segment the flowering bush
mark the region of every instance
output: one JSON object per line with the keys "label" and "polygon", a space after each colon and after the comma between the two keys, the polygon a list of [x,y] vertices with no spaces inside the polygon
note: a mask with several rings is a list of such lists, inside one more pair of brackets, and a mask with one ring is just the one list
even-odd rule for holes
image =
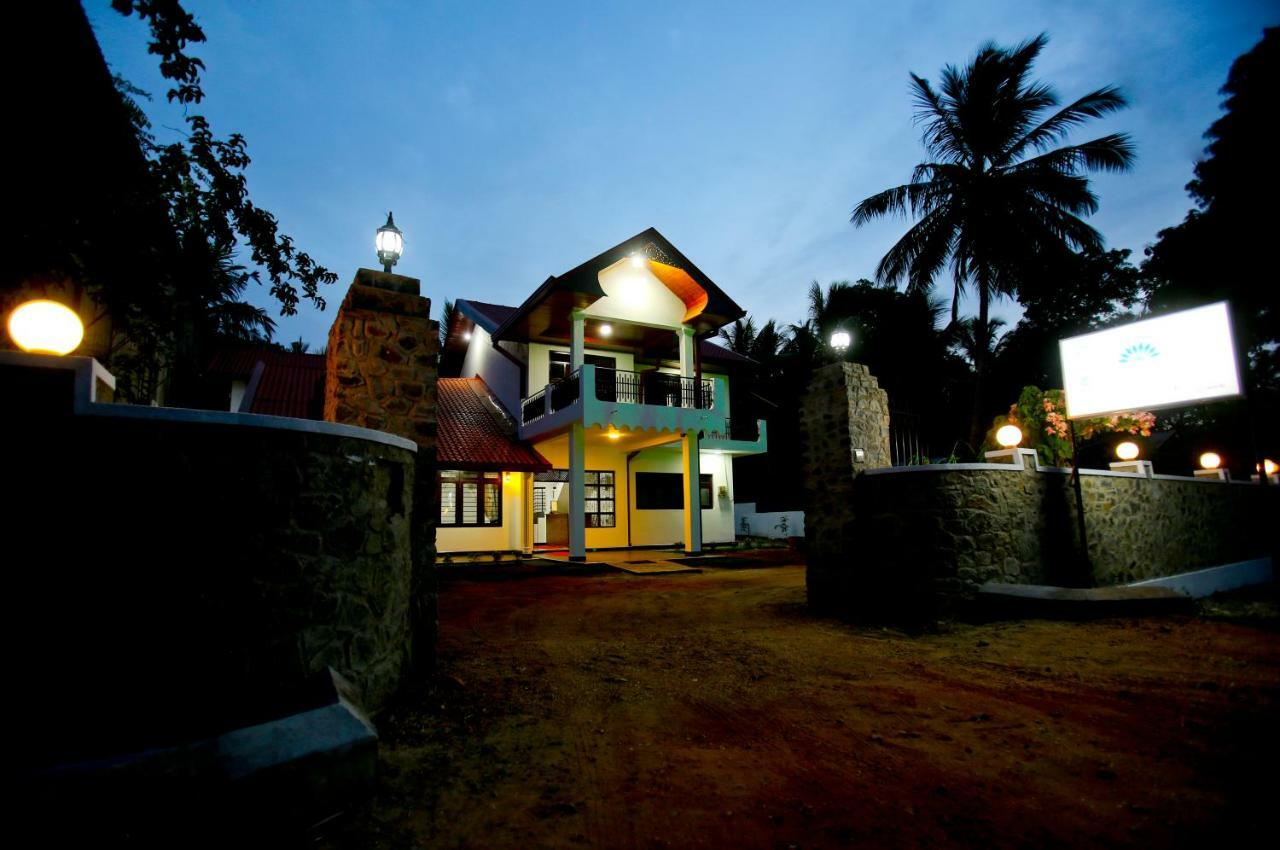
{"label": "flowering bush", "polygon": [[[994,438],[995,431],[1000,427],[1011,422],[1019,426],[1023,433],[1022,447],[1036,449],[1042,462],[1051,466],[1065,466],[1073,464],[1070,430],[1063,390],[1058,389],[1042,390],[1032,385],[1023,389],[1017,402],[1011,406],[1007,415],[996,417],[984,443],[984,449],[1000,448]],[[1076,420],[1076,432],[1079,439],[1089,439],[1102,433],[1125,433],[1150,437],[1156,422],[1154,414],[1143,410],[1110,416]]]}

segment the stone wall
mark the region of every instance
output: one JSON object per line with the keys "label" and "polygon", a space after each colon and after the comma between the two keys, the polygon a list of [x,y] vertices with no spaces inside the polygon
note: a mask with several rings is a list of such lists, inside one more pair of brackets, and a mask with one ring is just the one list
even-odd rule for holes
{"label": "stone wall", "polygon": [[1154,478],[1086,470],[1081,478],[1089,561],[1081,559],[1074,492],[1069,471],[1038,468],[1029,456],[1026,469],[1000,464],[978,464],[895,470],[865,477],[860,483],[855,504],[857,534],[865,540],[862,565],[850,564],[855,571],[905,569],[918,572],[944,601],[968,599],[985,582],[1087,586],[1124,584],[1268,555],[1267,517],[1280,516],[1280,493],[1274,488],[1164,476]]}
{"label": "stone wall", "polygon": [[10,676],[23,689],[25,758],[42,761],[119,753],[190,740],[286,714],[305,703],[310,679],[331,665],[358,686],[366,708],[378,709],[398,686],[410,658],[414,449],[403,441],[317,423],[229,413],[92,405],[84,412],[19,409],[2,424],[5,445],[22,447],[5,462],[11,497],[6,516],[7,644],[12,651]]}
{"label": "stone wall", "polygon": [[844,586],[852,579],[845,566],[859,544],[854,533],[856,483],[866,470],[890,466],[888,396],[864,365],[840,362],[818,370],[813,376],[800,412],[801,451],[806,483],[805,531],[808,563],[807,581],[810,603],[821,607],[825,600],[855,592]]}
{"label": "stone wall", "polygon": [[437,389],[439,350],[439,324],[429,318],[430,300],[420,295],[420,281],[416,278],[359,268],[330,330],[327,349],[324,418],[328,421],[374,429],[400,436],[419,444],[413,486],[419,508],[414,515],[412,548],[414,561],[411,592],[412,654],[421,672],[433,662],[437,629],[437,602],[434,572],[436,549],[436,483]]}
{"label": "stone wall", "polygon": [[[1075,496],[1069,471],[1040,468],[1032,451],[1020,455],[1027,468],[1006,462],[889,468],[887,399],[865,367],[839,363],[816,371],[800,413],[806,492],[807,588],[812,607],[868,618],[903,621],[932,619],[968,601],[985,581],[1073,586],[1114,585],[1266,556],[1273,547],[1271,525],[1280,513],[1280,489],[1212,481],[1085,470],[1081,477],[1088,544],[1088,560],[1080,552]],[[856,460],[855,449],[865,448],[864,461]]]}
{"label": "stone wall", "polygon": [[430,300],[419,295],[418,279],[360,268],[337,314],[328,337],[324,415],[325,420],[390,432],[413,440],[428,451],[434,449],[436,434],[436,386],[438,363],[439,325],[429,318]]}

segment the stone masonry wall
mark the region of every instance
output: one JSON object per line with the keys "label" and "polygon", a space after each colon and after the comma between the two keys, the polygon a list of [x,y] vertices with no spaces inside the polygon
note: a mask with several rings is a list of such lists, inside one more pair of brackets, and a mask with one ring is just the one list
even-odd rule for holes
{"label": "stone masonry wall", "polygon": [[[821,608],[826,600],[845,596],[853,590],[845,586],[851,578],[844,566],[859,544],[854,533],[856,482],[865,470],[890,466],[888,396],[864,365],[840,362],[818,370],[813,376],[800,413],[801,450],[806,482],[805,530],[808,564],[807,581],[810,603]],[[863,459],[858,461],[854,449],[863,449]]]}
{"label": "stone masonry wall", "polygon": [[420,281],[410,277],[360,268],[330,328],[327,350],[324,419],[383,431],[410,439],[419,445],[413,485],[417,507],[412,524],[413,567],[411,597],[411,658],[420,670],[433,663],[437,629],[435,563],[437,394],[439,350],[439,324],[429,318],[430,300],[420,295]]}
{"label": "stone masonry wall", "polygon": [[860,481],[855,504],[857,533],[870,543],[859,552],[865,560],[854,569],[906,569],[920,573],[941,601],[969,599],[985,581],[1078,586],[1124,584],[1268,555],[1269,539],[1259,533],[1278,512],[1280,492],[1270,488],[1198,480],[1084,474],[1081,479],[1091,572],[1083,572],[1071,475],[1063,470],[1010,469],[1006,470],[958,469],[912,470],[869,476]]}
{"label": "stone masonry wall", "polygon": [[418,294],[419,282],[413,278],[360,268],[336,316],[328,338],[324,416],[326,420],[389,432],[416,441],[423,449],[434,450],[436,434],[436,384],[438,372],[439,326],[429,318],[430,300]]}
{"label": "stone masonry wall", "polygon": [[365,707],[376,711],[397,688],[410,653],[414,451],[361,438],[171,416],[161,408],[144,417],[60,414],[4,423],[5,438],[24,449],[11,455],[7,473],[23,492],[8,508],[11,532],[31,544],[9,546],[9,647],[31,646],[32,652],[15,652],[11,672],[25,693],[31,758],[84,758],[188,741],[280,716],[305,706],[310,679],[332,665],[359,688]]}

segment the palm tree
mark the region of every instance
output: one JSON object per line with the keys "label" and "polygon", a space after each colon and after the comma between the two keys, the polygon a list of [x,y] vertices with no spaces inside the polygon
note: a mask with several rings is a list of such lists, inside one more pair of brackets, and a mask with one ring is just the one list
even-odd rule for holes
{"label": "palm tree", "polygon": [[743,319],[738,319],[730,326],[720,329],[719,336],[727,342],[727,347],[736,353],[753,359],[765,367],[769,367],[783,345],[784,341],[776,326],[776,321],[771,319],[758,329],[752,317],[748,316]]}
{"label": "palm tree", "polygon": [[[1044,265],[1075,250],[1101,249],[1102,237],[1080,217],[1095,212],[1099,201],[1089,187],[1087,172],[1128,170],[1135,156],[1127,134],[1110,134],[1081,144],[1065,144],[1070,133],[1077,126],[1125,107],[1126,101],[1114,85],[1098,89],[1059,109],[1059,96],[1046,84],[1028,79],[1031,66],[1048,41],[1044,34],[1009,49],[986,43],[966,67],[945,66],[939,88],[911,73],[917,120],[923,127],[923,144],[931,159],[916,166],[910,183],[880,192],[860,202],[851,215],[855,227],[890,214],[918,219],[878,263],[877,278],[891,284],[906,279],[908,291],[927,291],[948,264],[952,275],[952,321],[958,320],[960,296],[971,286],[978,296],[978,326],[989,341],[989,309],[992,298],[1012,295]],[[989,361],[984,347],[978,347],[974,370],[973,438],[980,436],[983,380]]]}

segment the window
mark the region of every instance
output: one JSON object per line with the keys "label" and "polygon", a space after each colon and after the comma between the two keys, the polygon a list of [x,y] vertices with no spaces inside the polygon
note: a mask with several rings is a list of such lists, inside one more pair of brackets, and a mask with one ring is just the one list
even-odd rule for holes
{"label": "window", "polygon": [[[550,358],[549,373],[549,383],[556,383],[567,377],[570,372],[570,353],[553,351],[548,354]],[[608,369],[616,369],[616,358],[601,355],[584,354],[584,363]]]}
{"label": "window", "polygon": [[615,506],[615,474],[611,471],[586,471],[584,477],[585,490],[584,495],[585,528],[611,528],[615,526],[616,519]]}
{"label": "window", "polygon": [[[636,489],[636,509],[641,510],[682,510],[684,506],[683,481],[683,473],[667,473],[637,472],[635,485]],[[700,507],[705,510],[713,508],[713,491],[712,474],[700,474],[699,480]]]}
{"label": "window", "polygon": [[439,526],[500,526],[502,522],[502,478],[499,472],[477,472],[450,470],[442,470],[438,473],[439,491]]}

